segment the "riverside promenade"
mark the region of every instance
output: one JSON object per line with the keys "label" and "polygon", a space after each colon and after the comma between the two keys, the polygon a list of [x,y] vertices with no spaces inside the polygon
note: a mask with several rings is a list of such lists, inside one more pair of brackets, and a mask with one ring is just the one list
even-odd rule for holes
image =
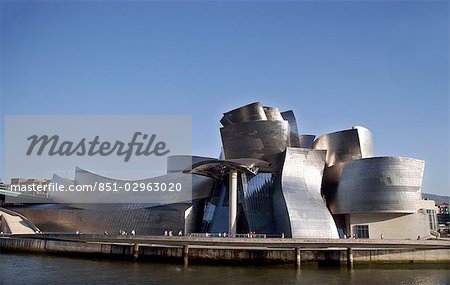
{"label": "riverside promenade", "polygon": [[323,263],[346,264],[350,267],[355,262],[380,262],[384,263],[403,262],[433,262],[450,263],[450,240],[386,240],[356,239],[307,239],[273,238],[188,237],[182,236],[142,236],[51,234],[33,234],[31,235],[12,235],[5,237],[0,237],[0,250],[11,252],[36,252],[44,254],[83,255],[110,258],[122,258],[138,260],[151,260],[177,262],[181,262],[187,265],[191,262],[248,263],[252,264],[263,263],[294,263],[299,268],[302,263],[311,262]]}
{"label": "riverside promenade", "polygon": [[7,232],[21,234],[34,234],[39,229],[36,227],[23,216],[13,211],[8,210],[0,207],[0,230],[3,232]]}

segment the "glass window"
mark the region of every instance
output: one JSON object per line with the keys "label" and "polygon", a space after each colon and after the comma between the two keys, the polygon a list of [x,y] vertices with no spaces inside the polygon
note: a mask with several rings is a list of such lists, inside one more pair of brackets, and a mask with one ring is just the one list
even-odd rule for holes
{"label": "glass window", "polygon": [[369,226],[367,225],[356,225],[355,228],[355,233],[357,238],[369,238]]}

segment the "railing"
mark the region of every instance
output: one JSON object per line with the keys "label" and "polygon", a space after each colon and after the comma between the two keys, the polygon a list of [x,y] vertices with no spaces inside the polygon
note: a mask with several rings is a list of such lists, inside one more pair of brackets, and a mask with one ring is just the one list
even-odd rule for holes
{"label": "railing", "polygon": [[257,234],[253,233],[243,234],[236,234],[232,235],[225,233],[191,233],[187,236],[194,237],[212,237],[217,238],[215,237],[224,238],[284,238],[284,234]]}

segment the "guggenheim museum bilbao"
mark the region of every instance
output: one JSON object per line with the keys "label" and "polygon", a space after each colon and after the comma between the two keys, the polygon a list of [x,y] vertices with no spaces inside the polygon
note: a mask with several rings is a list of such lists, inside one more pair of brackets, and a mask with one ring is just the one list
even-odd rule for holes
{"label": "guggenheim museum bilbao", "polygon": [[[111,204],[66,204],[62,203],[10,205],[9,209],[24,215],[43,232],[117,233],[121,230],[130,231],[134,229],[138,235],[162,235],[165,230],[180,231],[186,235],[192,233],[226,233],[230,235],[252,232],[289,238],[336,238],[407,239],[428,238],[433,229],[431,221],[434,210],[434,201],[422,200],[421,187],[425,161],[403,157],[373,157],[372,131],[360,126],[316,137],[299,133],[293,111],[280,112],[277,108],[264,106],[257,102],[223,113],[220,130],[223,147],[220,159],[195,156],[172,156],[168,158],[167,175],[140,180],[138,182],[177,180],[180,176],[192,179],[192,200],[172,200],[155,204],[135,203]],[[126,181],[101,176],[76,167],[74,181],[54,176],[52,181],[65,184],[80,184],[103,182],[125,183]]]}

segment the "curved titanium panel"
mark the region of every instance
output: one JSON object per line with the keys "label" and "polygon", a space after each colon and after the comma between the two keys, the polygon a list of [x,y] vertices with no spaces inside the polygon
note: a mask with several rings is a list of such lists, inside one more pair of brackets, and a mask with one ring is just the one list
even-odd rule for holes
{"label": "curved titanium panel", "polygon": [[152,209],[79,209],[75,208],[63,209],[44,209],[16,206],[11,209],[25,216],[42,231],[48,233],[54,232],[59,233],[74,233],[78,230],[84,234],[102,234],[106,231],[111,234],[117,235],[120,230],[124,230],[129,233],[134,229],[137,235],[162,235],[165,229],[171,229],[176,233],[185,228],[185,211],[192,205],[187,203],[183,203],[151,208]]}
{"label": "curved titanium panel", "polygon": [[281,190],[285,200],[291,232],[293,238],[338,238],[338,234],[336,226],[332,217],[320,193],[323,170],[325,165],[325,151],[312,150],[295,148],[287,148],[281,176]]}
{"label": "curved titanium panel", "polygon": [[330,208],[334,214],[363,213],[383,212],[386,213],[413,213],[417,212],[421,198],[421,187],[424,168],[424,161],[410,158],[396,157],[377,157],[346,162],[333,166],[336,168],[343,168],[335,172],[334,176],[338,176],[340,171],[342,171],[334,200],[330,201]]}
{"label": "curved titanium panel", "polygon": [[336,163],[370,157],[373,155],[372,146],[372,134],[367,128],[361,127],[355,127],[351,129],[328,134],[321,136],[315,140],[313,148],[321,150],[327,150],[326,165],[331,166],[335,165]]}
{"label": "curved titanium panel", "polygon": [[301,147],[299,136],[298,128],[295,116],[292,110],[287,110],[289,111],[282,112],[281,115],[284,120],[288,121],[290,130],[290,139],[289,146],[292,147]]}
{"label": "curved titanium panel", "polygon": [[322,189],[321,187],[322,194],[325,198],[327,202],[327,206],[329,207],[333,214],[336,214],[333,211],[335,203],[335,198],[338,186],[339,186],[339,182],[341,178],[343,168],[345,165],[345,161],[334,165],[330,167],[325,167],[322,182]]}
{"label": "curved titanium panel", "polygon": [[[64,199],[67,203],[67,199],[70,200],[74,201],[75,195],[79,195],[78,193],[70,192],[53,191],[48,193],[49,197],[53,199],[56,203],[64,203]],[[51,182],[55,185],[63,185],[65,189],[69,189],[70,186],[74,184],[74,182],[67,179],[61,177],[55,174],[54,173]]]}
{"label": "curved titanium panel", "polygon": [[312,149],[314,144],[315,135],[307,135],[303,134],[305,135],[300,135],[299,138],[300,147],[303,148],[305,148]]}
{"label": "curved titanium panel", "polygon": [[[98,192],[90,192],[76,193],[79,195],[90,195],[82,197],[78,196],[78,199],[71,199],[65,203],[71,203],[75,205],[79,208],[88,209],[108,209],[112,208],[117,209],[136,209],[161,206],[163,205],[183,203],[191,203],[191,200],[196,200],[208,197],[211,191],[213,184],[213,179],[206,177],[181,173],[174,173],[161,176],[138,180],[121,180],[102,176],[82,169],[77,167],[75,173],[75,180],[74,185],[97,185],[109,183],[109,185],[116,185],[117,192]],[[184,183],[181,185],[188,185],[192,182],[192,196],[188,197],[176,191],[172,192],[159,192],[160,198],[157,203],[152,201],[154,193],[147,191],[125,191],[125,184],[132,185],[144,183],[145,185],[153,183],[178,183],[176,182]],[[132,199],[127,195],[133,195]],[[92,198],[91,203],[87,200]],[[97,202],[102,201],[102,203]]]}
{"label": "curved titanium panel", "polygon": [[249,122],[254,121],[267,120],[267,117],[262,106],[260,102],[255,102],[239,108],[235,109],[224,114],[223,118],[221,120],[222,126],[227,126],[238,123]]}
{"label": "curved titanium panel", "polygon": [[233,124],[228,118],[224,117],[222,117],[220,121],[220,123],[224,126],[228,126]]}
{"label": "curved titanium panel", "polygon": [[211,177],[215,179],[221,180],[223,176],[228,174],[229,169],[236,169],[241,172],[255,175],[258,173],[259,167],[268,167],[269,163],[265,161],[257,159],[249,158],[240,158],[242,159],[223,160],[219,160],[215,159],[202,161],[195,164],[191,167],[183,171],[183,173],[188,173]]}
{"label": "curved titanium panel", "polygon": [[[18,207],[16,211],[23,214],[37,225],[43,232],[71,232],[80,231],[84,233],[101,233],[105,231],[116,234],[121,229],[129,232],[134,228],[139,235],[161,235],[165,229],[171,229],[176,231],[183,230],[188,233],[199,230],[203,213],[202,198],[208,197],[214,184],[214,180],[210,178],[186,174],[177,173],[157,177],[135,181],[146,182],[150,181],[159,182],[177,180],[180,176],[192,177],[193,196],[194,200],[192,203],[175,203],[163,205],[154,203],[116,203],[112,204],[88,203],[60,204],[52,204],[45,208],[36,206],[30,207]],[[75,178],[75,185],[88,185],[92,183],[116,183],[120,185],[125,181],[104,177],[76,167]],[[67,186],[74,184],[54,174],[52,182]],[[75,201],[74,197],[57,196],[60,203],[68,202],[63,200],[71,197],[70,201]],[[149,193],[141,193],[144,202]],[[168,203],[173,199],[169,196]],[[64,192],[70,194],[71,192]]]}
{"label": "curved titanium panel", "polygon": [[282,120],[280,121],[284,120],[279,110],[275,107],[263,106],[263,109],[266,115],[267,119],[267,120],[271,121]]}
{"label": "curved titanium panel", "polygon": [[373,157],[373,136],[371,131],[367,128],[360,126],[356,126],[352,127],[358,131],[358,136],[360,144],[361,152],[361,157],[364,158],[368,158]]}
{"label": "curved titanium panel", "polygon": [[197,202],[193,203],[190,207],[186,209],[184,217],[185,222],[184,231],[184,235],[188,235],[190,233],[196,233],[201,232],[202,228],[202,222],[205,206],[205,199],[202,199]]}
{"label": "curved titanium panel", "polygon": [[282,152],[286,149],[289,135],[289,129],[288,122],[284,121],[258,121],[254,122],[249,122],[231,125],[220,129],[226,159],[251,158],[261,159],[268,161],[271,165],[266,168],[261,166],[260,171],[271,171],[275,169],[280,165],[280,161],[282,156]]}

